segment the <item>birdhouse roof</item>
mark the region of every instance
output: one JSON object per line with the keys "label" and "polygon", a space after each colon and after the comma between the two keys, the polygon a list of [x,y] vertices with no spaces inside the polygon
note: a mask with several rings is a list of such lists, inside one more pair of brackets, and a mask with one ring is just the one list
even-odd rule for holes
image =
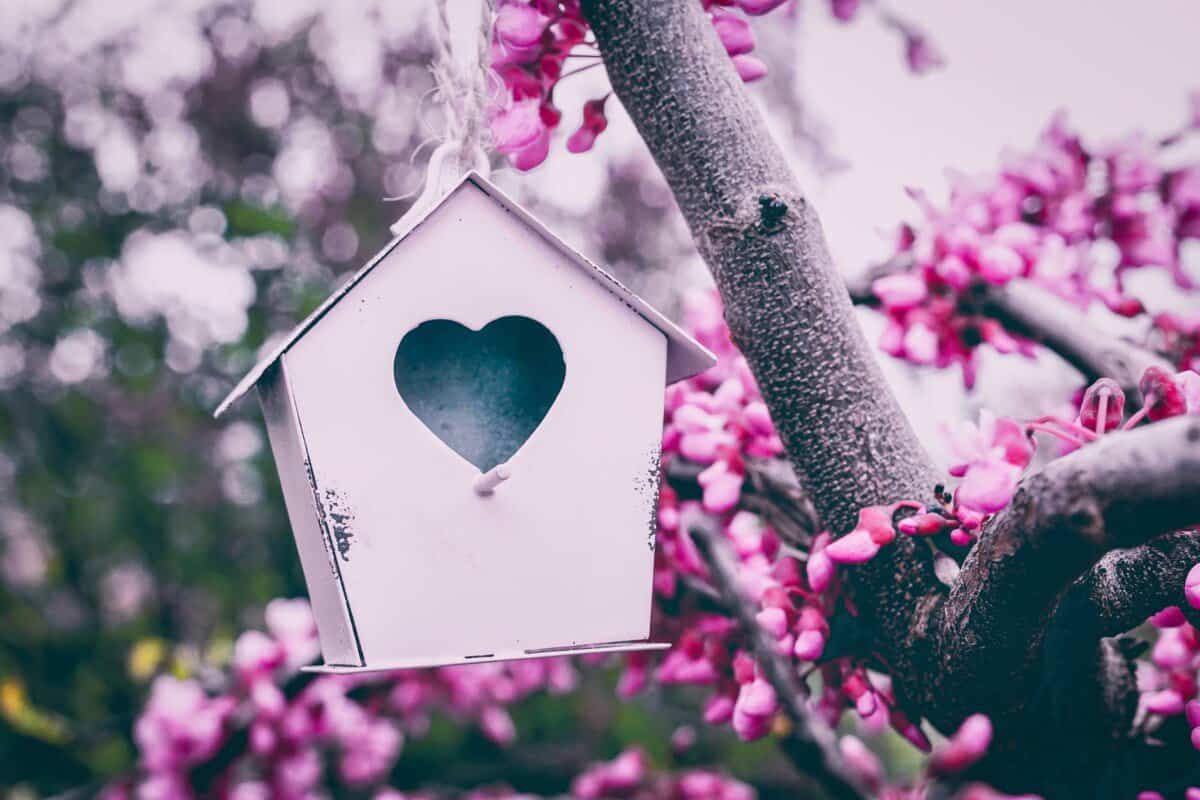
{"label": "birdhouse roof", "polygon": [[690,377],[712,366],[716,361],[715,356],[676,325],[606,272],[559,238],[517,203],[476,172],[471,171],[428,209],[418,215],[403,229],[371,260],[335,291],[250,370],[216,408],[213,416],[219,416],[251,388],[275,362],[335,305],[354,289],[357,284],[416,229],[439,210],[453,195],[468,188],[480,191],[493,200],[499,208],[513,215],[566,257],[571,263],[664,334],[667,340],[667,359],[666,382],[671,383]]}

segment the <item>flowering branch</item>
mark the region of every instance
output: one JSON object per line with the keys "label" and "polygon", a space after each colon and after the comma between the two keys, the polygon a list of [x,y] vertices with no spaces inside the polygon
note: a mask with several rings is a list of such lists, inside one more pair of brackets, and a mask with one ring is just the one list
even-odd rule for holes
{"label": "flowering branch", "polygon": [[935,706],[942,722],[979,709],[1020,709],[1030,696],[1027,653],[1041,641],[1041,634],[1060,594],[1112,549],[1135,546],[1200,520],[1200,421],[1193,418],[1170,419],[1138,430],[1111,435],[1071,455],[1055,461],[1025,481],[1008,508],[996,517],[964,564],[958,580],[940,612],[937,628],[939,662],[944,666]]}
{"label": "flowering branch", "polygon": [[1136,390],[1139,380],[1148,367],[1158,366],[1171,371],[1171,365],[1164,359],[1148,350],[1117,336],[1104,335],[1086,322],[1084,315],[1071,305],[1027,280],[1014,280],[1003,287],[989,287],[984,299],[985,310],[1012,332],[1026,336],[1042,344],[1077,369],[1089,383],[1103,377],[1113,378],[1132,399],[1138,397]]}
{"label": "flowering branch", "polygon": [[[1002,287],[979,282],[973,288],[974,297],[983,313],[1001,323],[1006,330],[1037,342],[1056,354],[1081,373],[1088,383],[1103,377],[1114,378],[1132,401],[1138,397],[1137,384],[1145,369],[1153,365],[1170,369],[1168,361],[1149,350],[1119,336],[1106,335],[1087,322],[1083,313],[1063,299],[1025,279],[1014,279]],[[880,299],[871,288],[874,279],[905,272],[911,268],[909,257],[903,256],[888,261],[869,271],[864,279],[848,282],[848,290],[854,304],[872,307],[880,306]]]}
{"label": "flowering branch", "polygon": [[[584,0],[581,8],[595,35],[613,86],[663,173],[719,288],[732,341],[746,359],[800,484],[820,519],[836,534],[853,530],[861,510],[892,516],[905,502],[935,508],[936,473],[884,382],[853,316],[849,294],[833,267],[816,214],[749,100],[701,9],[689,3],[645,3],[634,0]],[[953,728],[976,711],[996,715],[1000,760],[1019,749],[1038,675],[1038,646],[1058,595],[1112,548],[1131,546],[1200,518],[1199,424],[1167,420],[1141,431],[1117,434],[1059,461],[1026,482],[1011,508],[994,518],[948,594],[934,573],[934,551],[922,540],[891,534],[885,547],[871,535],[872,553],[843,575],[843,592],[874,658],[891,673],[897,707],[919,711],[944,730]],[[1072,353],[1072,362],[1098,375],[1109,373],[1113,353],[1073,340],[1061,326],[1043,339]],[[1017,278],[1016,254],[994,248],[986,265],[995,285]],[[987,333],[1013,349],[1022,347],[995,321]],[[1102,689],[1114,685],[1105,667],[1094,678]],[[1108,741],[1125,731],[1096,730],[1093,737]],[[1045,772],[1027,779],[1034,783],[1051,780]]]}
{"label": "flowering branch", "polygon": [[860,787],[859,778],[845,768],[833,731],[813,714],[807,703],[807,692],[789,657],[779,653],[777,643],[757,621],[758,604],[743,597],[737,590],[739,568],[737,559],[726,539],[705,515],[698,514],[682,522],[696,542],[720,591],[722,602],[737,619],[742,630],[751,639],[756,665],[773,688],[793,726],[782,747],[799,769],[819,782],[836,798],[857,798],[868,795],[864,787]]}
{"label": "flowering branch", "polygon": [[[822,520],[835,531],[851,531],[861,508],[911,498],[931,498],[936,479],[934,469],[889,390],[857,323],[843,283],[832,264],[817,216],[746,93],[700,6],[687,3],[646,3],[633,0],[587,0],[582,8],[597,38],[615,93],[625,106],[667,180],[720,290],[732,338],[750,364],[802,487]],[[910,623],[922,598],[941,593],[928,549],[905,539],[856,571],[850,589],[862,619],[880,629],[879,649],[900,676],[915,675]]]}

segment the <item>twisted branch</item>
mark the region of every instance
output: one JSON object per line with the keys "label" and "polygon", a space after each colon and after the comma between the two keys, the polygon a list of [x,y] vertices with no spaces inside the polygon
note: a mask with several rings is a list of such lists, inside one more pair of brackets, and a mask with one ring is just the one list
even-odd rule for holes
{"label": "twisted branch", "polygon": [[777,644],[756,621],[757,606],[737,591],[738,562],[732,548],[712,522],[702,513],[683,521],[685,528],[694,539],[708,566],[714,582],[719,589],[723,604],[737,620],[743,633],[751,643],[755,661],[763,678],[772,685],[793,727],[782,743],[783,749],[799,769],[819,782],[834,798],[858,798],[868,796],[869,790],[846,768],[839,754],[835,733],[813,714],[807,703],[807,691],[789,658],[778,653]]}
{"label": "twisted branch", "polygon": [[[1055,461],[1026,480],[1008,508],[993,520],[963,565],[958,581],[940,611],[938,656],[943,672],[937,716],[950,718],[979,709],[1019,709],[1029,698],[1030,642],[1037,642],[1060,595],[1111,550],[1136,546],[1158,536],[1200,521],[1200,418],[1170,419],[1130,432],[1112,434],[1075,453]],[[1091,582],[1103,581],[1098,573]]]}

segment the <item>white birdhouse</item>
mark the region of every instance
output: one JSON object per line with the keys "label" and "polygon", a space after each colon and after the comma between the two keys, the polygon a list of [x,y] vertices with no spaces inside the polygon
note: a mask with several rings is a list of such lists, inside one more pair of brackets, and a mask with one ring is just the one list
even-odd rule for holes
{"label": "white birdhouse", "polygon": [[217,415],[256,384],[326,659],[321,671],[350,672],[661,647],[648,641],[664,384],[690,377],[713,364],[713,355],[603,271],[584,259],[478,174],[471,173],[401,233],[249,373],[216,410]]}

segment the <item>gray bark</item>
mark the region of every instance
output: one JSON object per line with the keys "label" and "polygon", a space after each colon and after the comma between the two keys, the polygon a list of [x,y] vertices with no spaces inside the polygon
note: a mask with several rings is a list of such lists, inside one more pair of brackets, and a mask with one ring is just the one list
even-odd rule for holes
{"label": "gray bark", "polygon": [[[931,501],[936,473],[889,391],[852,314],[849,294],[831,263],[817,216],[742,87],[700,4],[692,0],[583,0],[583,9],[599,44],[615,92],[628,111],[669,184],[721,294],[733,340],[748,359],[804,492],[835,534],[851,530],[862,507],[908,499]],[[1013,774],[1002,767],[1020,762],[1021,741],[1047,718],[1027,711],[1040,688],[1042,635],[1060,593],[1112,548],[1132,546],[1187,523],[1200,483],[1195,460],[1200,422],[1164,422],[1142,431],[1118,435],[1053,464],[1024,486],[1012,508],[987,528],[950,598],[935,576],[927,546],[902,536],[870,563],[847,570],[848,589],[872,647],[862,658],[880,658],[893,676],[898,701],[914,716],[925,715],[945,730],[955,727],[968,713],[986,712],[998,721],[994,778],[1057,786],[1047,773]],[[1128,698],[1127,664],[1094,639],[1083,650],[1093,662],[1093,681],[1101,695]],[[1072,363],[1102,365],[1104,359],[1088,357]],[[1094,772],[1080,777],[1079,787],[1098,778]],[[1117,734],[1096,731],[1101,740]]]}
{"label": "gray bark", "polygon": [[[616,94],[627,109],[666,179],[720,290],[732,335],[756,377],[801,484],[822,519],[837,533],[851,530],[862,507],[904,499],[931,499],[936,477],[932,465],[887,386],[853,314],[845,284],[832,265],[817,215],[753,106],[700,5],[692,0],[589,0],[582,5],[599,44]],[[865,618],[884,631],[879,650],[899,674],[910,674],[915,667],[910,622],[940,590],[927,549],[905,539],[856,572],[853,599]]]}

